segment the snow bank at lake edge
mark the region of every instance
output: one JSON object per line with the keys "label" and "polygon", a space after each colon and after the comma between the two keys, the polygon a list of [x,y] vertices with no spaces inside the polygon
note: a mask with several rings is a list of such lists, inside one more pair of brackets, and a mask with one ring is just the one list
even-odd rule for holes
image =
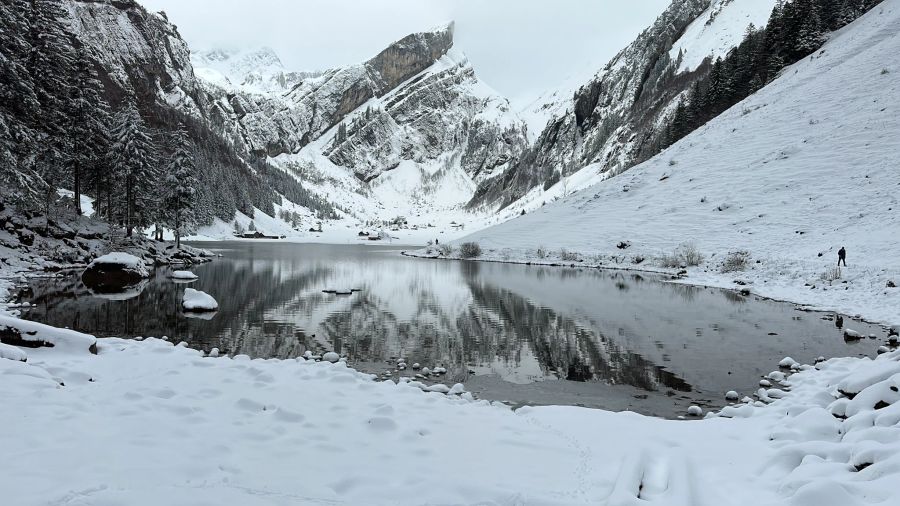
{"label": "snow bank at lake edge", "polygon": [[[805,367],[768,391],[770,402],[739,403],[701,421],[683,422],[573,407],[508,408],[499,404],[425,392],[413,385],[377,382],[343,364],[305,360],[251,360],[245,356],[211,358],[183,346],[152,338],[142,341],[100,339],[99,356],[62,354],[39,350],[29,354],[29,364],[0,359],[0,393],[6,409],[0,410],[0,446],[21,457],[15,466],[42,470],[20,476],[7,460],[0,462],[0,486],[15,504],[44,503],[89,488],[89,503],[110,502],[149,505],[163,496],[187,502],[214,499],[252,505],[271,505],[289,502],[356,504],[503,502],[514,496],[519,504],[579,504],[648,502],[676,506],[702,503],[818,505],[823,494],[832,494],[846,505],[862,504],[853,498],[866,496],[888,501],[899,496],[891,484],[899,477],[900,401],[882,395],[900,380],[900,351],[869,359],[843,358]],[[73,438],[50,413],[66,413],[66,426],[93,427]],[[840,383],[860,391],[851,400],[836,391]],[[87,452],[95,457],[74,467],[65,462]],[[140,472],[149,462],[168,463],[150,474]],[[422,473],[436,465],[446,472]]]}

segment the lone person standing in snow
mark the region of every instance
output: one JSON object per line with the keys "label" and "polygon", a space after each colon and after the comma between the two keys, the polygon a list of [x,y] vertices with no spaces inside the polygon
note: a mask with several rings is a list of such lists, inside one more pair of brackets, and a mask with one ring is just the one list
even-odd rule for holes
{"label": "lone person standing in snow", "polygon": [[838,266],[840,266],[842,262],[845,267],[846,265],[846,251],[844,247],[842,246],[838,252]]}

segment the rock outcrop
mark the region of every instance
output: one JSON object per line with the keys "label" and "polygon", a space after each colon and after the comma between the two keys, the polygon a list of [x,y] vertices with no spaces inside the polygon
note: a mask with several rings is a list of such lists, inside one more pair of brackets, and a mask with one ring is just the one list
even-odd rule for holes
{"label": "rock outcrop", "polygon": [[481,181],[495,174],[495,170],[519,155],[526,147],[526,134],[523,123],[510,112],[508,102],[482,85],[467,60],[459,54],[452,53],[445,56],[429,70],[409,81],[345,122],[323,151],[332,163],[351,169],[362,180],[369,181],[406,160],[421,163],[437,162],[442,157],[448,165],[457,159],[462,170],[475,181]]}

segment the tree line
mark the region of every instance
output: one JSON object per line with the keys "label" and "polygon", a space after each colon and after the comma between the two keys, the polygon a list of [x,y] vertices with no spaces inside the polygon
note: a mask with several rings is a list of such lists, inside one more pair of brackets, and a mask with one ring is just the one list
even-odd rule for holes
{"label": "tree line", "polygon": [[747,29],[743,41],[723,58],[716,58],[711,65],[710,72],[694,82],[685,98],[680,101],[659,134],[659,142],[664,149],[774,80],[782,69],[797,62],[820,48],[826,40],[827,34],[848,24],[878,4],[882,0],[794,0],[787,2],[781,0],[775,6],[766,27],[758,29],[751,24]]}

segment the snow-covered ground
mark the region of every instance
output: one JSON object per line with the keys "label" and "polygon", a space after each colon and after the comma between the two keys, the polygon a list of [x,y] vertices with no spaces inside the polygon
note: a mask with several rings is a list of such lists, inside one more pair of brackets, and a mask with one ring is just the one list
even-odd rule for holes
{"label": "snow-covered ground", "polygon": [[[894,504],[900,496],[896,486],[900,473],[900,351],[882,355],[877,360],[850,358],[832,360],[803,370],[760,395],[773,403],[752,402],[724,409],[722,415],[688,422],[573,407],[524,408],[517,410],[460,395],[425,392],[411,384],[379,383],[339,362],[250,360],[245,357],[204,357],[202,352],[159,339],[139,340],[99,339],[97,356],[74,346],[26,351],[28,362],[0,358],[0,449],[0,482],[4,503],[26,506],[44,504],[91,505],[223,504],[260,505],[315,504],[471,504],[748,505],[831,505]],[[7,317],[0,325],[18,323]]]}
{"label": "snow-covered ground", "polygon": [[[660,257],[671,254],[683,242],[693,242],[706,259],[700,267],[688,268],[687,283],[748,289],[765,296],[864,316],[869,319],[889,323],[900,322],[900,289],[888,287],[891,283],[900,286],[900,134],[900,70],[896,56],[900,50],[900,0],[888,0],[839,32],[816,54],[785,70],[781,78],[649,161],[621,175],[604,180],[591,165],[547,191],[544,207],[534,198],[527,215],[471,235],[461,241],[476,241],[486,250],[483,259],[544,263],[574,263],[561,258],[563,249],[582,260],[582,265],[660,269]],[[720,266],[728,252],[748,251],[750,264],[744,272],[720,273]],[[848,267],[842,267],[836,280],[837,250],[844,245],[848,252]],[[585,188],[555,202],[562,194]],[[626,241],[627,249],[616,247]]]}

